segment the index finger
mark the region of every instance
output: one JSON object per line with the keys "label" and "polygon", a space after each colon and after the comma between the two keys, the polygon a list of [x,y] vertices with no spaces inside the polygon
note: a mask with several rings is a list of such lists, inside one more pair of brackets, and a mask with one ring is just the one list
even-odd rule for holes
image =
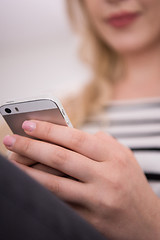
{"label": "index finger", "polygon": [[[50,123],[41,121],[25,121],[22,126],[26,133],[31,136],[36,138],[56,144],[72,150],[96,161],[105,161],[104,156],[108,151],[107,142],[106,140],[106,144],[102,139],[96,137],[96,136],[81,131],[76,129]],[[108,144],[109,142],[109,137],[111,136],[108,136]],[[107,140],[107,136],[106,134],[106,138]]]}

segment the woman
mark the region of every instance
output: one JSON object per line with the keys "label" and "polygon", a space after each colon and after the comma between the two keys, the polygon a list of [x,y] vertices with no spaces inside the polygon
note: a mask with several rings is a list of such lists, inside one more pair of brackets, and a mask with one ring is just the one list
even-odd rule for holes
{"label": "woman", "polygon": [[[14,163],[60,198],[68,203],[83,217],[102,233],[112,239],[160,239],[160,200],[150,186],[132,151],[117,140],[106,133],[107,129],[102,123],[101,118],[105,119],[106,113],[106,104],[108,108],[108,122],[113,120],[113,109],[115,109],[115,100],[122,102],[118,104],[120,113],[127,106],[137,110],[131,115],[139,114],[141,119],[144,108],[148,111],[149,116],[153,113],[149,106],[160,103],[155,98],[160,96],[160,70],[159,66],[160,54],[160,17],[159,13],[160,5],[159,0],[105,0],[89,0],[77,1],[68,1],[69,10],[71,14],[75,13],[79,20],[81,32],[85,38],[86,50],[84,51],[93,70],[93,80],[73,105],[72,112],[68,109],[69,115],[77,125],[84,122],[82,128],[87,126],[87,122],[100,124],[102,132],[91,134],[78,130],[37,121],[25,121],[22,127],[27,134],[41,140],[41,141],[26,138],[14,135],[5,137],[4,142],[6,148],[14,152],[10,158]],[[70,176],[70,178],[66,178],[62,175],[56,176],[47,172],[46,165]],[[39,163],[32,168],[28,166],[31,159]],[[147,163],[151,169],[154,161],[151,156]],[[121,120],[125,124],[125,114]],[[102,110],[99,114],[97,109]],[[160,188],[159,183],[157,194]]]}

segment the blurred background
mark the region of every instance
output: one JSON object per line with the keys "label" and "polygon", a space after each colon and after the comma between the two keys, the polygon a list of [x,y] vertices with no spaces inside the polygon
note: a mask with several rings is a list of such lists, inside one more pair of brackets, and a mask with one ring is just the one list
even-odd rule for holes
{"label": "blurred background", "polygon": [[82,64],[78,58],[77,51],[77,47],[78,39],[73,33],[69,23],[65,7],[65,0],[1,0],[0,3],[0,83],[0,103],[16,99],[42,95],[48,93],[61,98],[62,97],[76,92],[83,86],[89,77],[89,71],[86,66]]}

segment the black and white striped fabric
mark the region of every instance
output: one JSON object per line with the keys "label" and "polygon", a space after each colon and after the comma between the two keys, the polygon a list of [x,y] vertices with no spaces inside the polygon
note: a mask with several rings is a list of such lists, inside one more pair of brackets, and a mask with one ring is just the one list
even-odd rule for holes
{"label": "black and white striped fabric", "polygon": [[160,98],[150,98],[152,99],[137,100],[131,101],[111,102],[108,106],[104,107],[104,111],[88,119],[82,130],[92,133],[94,133],[98,131],[102,131],[110,134],[116,138],[121,143],[129,147],[133,151],[136,158],[143,170],[145,174],[155,193],[160,197]]}

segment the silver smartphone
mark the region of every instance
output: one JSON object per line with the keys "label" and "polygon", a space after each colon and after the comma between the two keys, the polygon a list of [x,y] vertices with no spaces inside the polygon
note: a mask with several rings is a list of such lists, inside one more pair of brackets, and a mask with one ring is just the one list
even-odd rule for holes
{"label": "silver smartphone", "polygon": [[27,136],[22,128],[22,123],[26,120],[39,120],[61,125],[72,127],[72,125],[62,105],[58,99],[42,98],[38,99],[35,99],[18,101],[14,101],[3,104],[0,108],[0,111],[3,117],[10,128],[14,134],[22,135],[23,136]]}

